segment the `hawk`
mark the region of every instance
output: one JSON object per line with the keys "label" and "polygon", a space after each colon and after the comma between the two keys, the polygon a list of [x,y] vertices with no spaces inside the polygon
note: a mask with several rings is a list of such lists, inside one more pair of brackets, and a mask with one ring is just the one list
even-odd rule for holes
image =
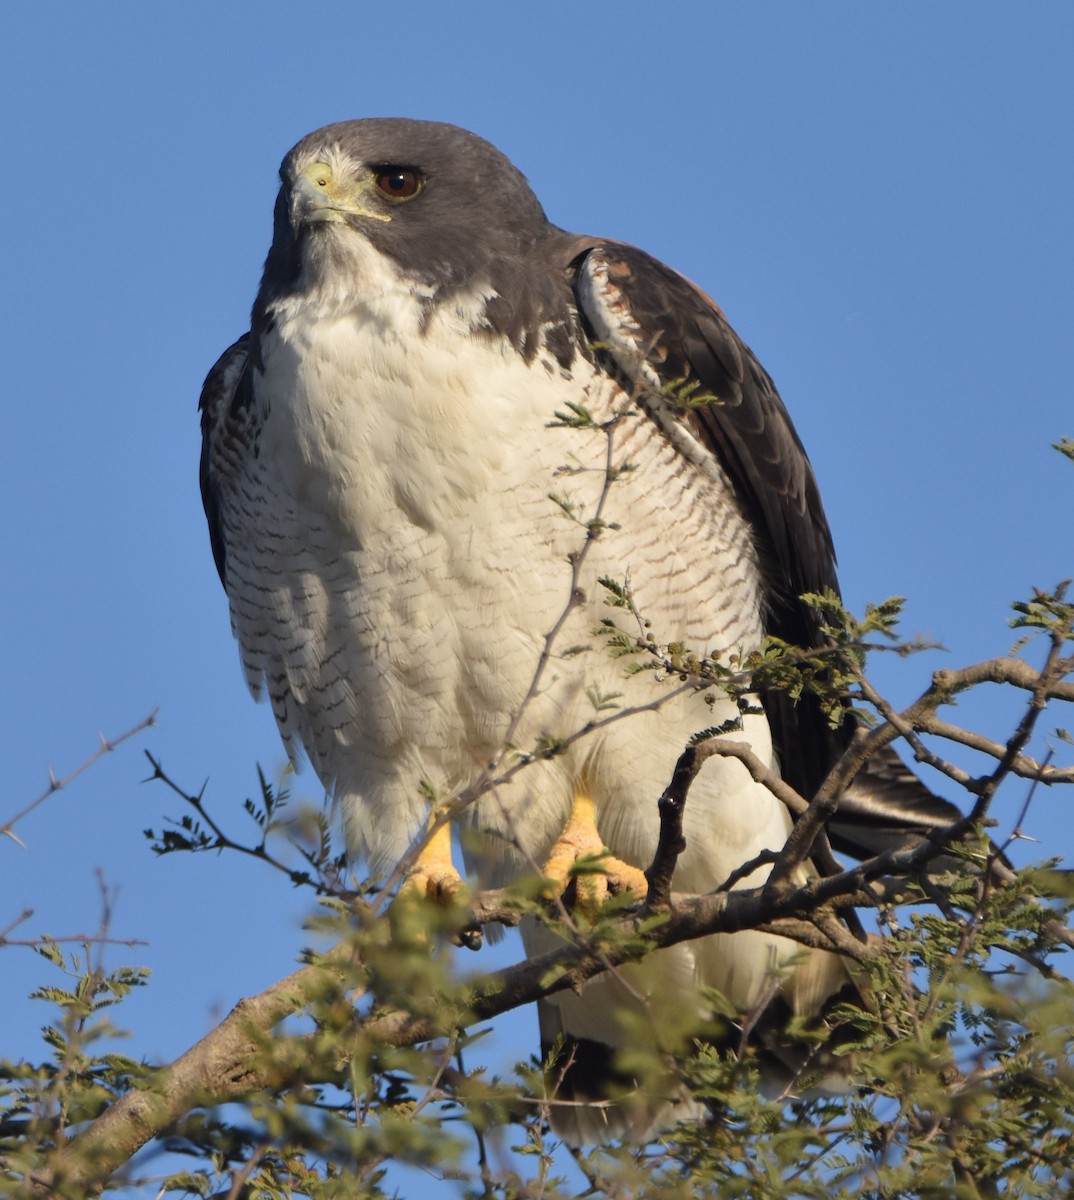
{"label": "hawk", "polygon": [[[213,549],[250,690],[268,698],[290,753],[303,751],[341,804],[349,851],[386,877],[429,827],[432,797],[457,797],[511,746],[524,754],[558,739],[561,753],[540,756],[456,816],[479,839],[481,883],[494,884],[541,867],[565,882],[573,856],[606,848],[625,886],[640,889],[658,837],[657,801],[691,735],[737,717],[752,751],[808,797],[846,742],[814,705],[771,692],[745,716],[726,695],[672,686],[654,670],[630,678],[592,631],[613,611],[657,639],[729,663],[773,634],[807,649],[822,644],[817,615],[799,597],[837,587],[832,541],[808,458],[770,377],[701,289],[641,250],[606,238],[574,235],[551,224],[522,174],[491,143],[452,125],[404,119],[364,119],[329,125],[304,138],[284,157],[270,248],[248,331],[211,369],[202,393],[202,489]],[[612,1049],[637,1036],[637,1010],[699,1005],[699,986],[715,987],[744,1015],[775,989],[792,1012],[813,1014],[848,978],[839,957],[756,931],[714,936],[540,1005],[542,1040],[564,1047],[561,1097],[594,1100],[615,1071]],[[734,759],[713,757],[691,790],[675,889],[708,892],[763,851],[782,847],[792,822],[785,808]],[[950,818],[945,805],[917,799],[892,767],[891,778],[846,800],[847,821],[874,835]],[[426,843],[411,876],[417,886],[449,891],[458,880],[443,829]],[[601,1138],[609,1109],[567,1105],[557,1124],[576,1140]],[[634,1135],[691,1108],[671,1091],[633,1120]],[[563,742],[617,703],[644,711]],[[617,581],[629,610],[609,610],[602,579]],[[758,886],[766,872],[757,868],[736,886]]]}

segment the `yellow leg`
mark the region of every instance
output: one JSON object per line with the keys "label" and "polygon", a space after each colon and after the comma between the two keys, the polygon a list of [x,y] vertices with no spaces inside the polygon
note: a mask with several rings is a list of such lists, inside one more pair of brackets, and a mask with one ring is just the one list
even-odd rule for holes
{"label": "yellow leg", "polygon": [[588,794],[575,794],[567,824],[553,846],[541,873],[553,883],[547,893],[556,897],[564,891],[572,876],[572,871],[579,860],[589,856],[599,857],[599,862],[593,862],[594,870],[575,874],[579,905],[584,908],[598,907],[610,893],[629,891],[640,898],[647,894],[647,881],[643,871],[612,856],[604,845],[597,830],[595,806]]}
{"label": "yellow leg", "polygon": [[446,823],[436,828],[420,851],[418,857],[406,876],[401,890],[417,893],[430,899],[445,901],[454,897],[464,886],[462,879],[452,863],[450,825]]}

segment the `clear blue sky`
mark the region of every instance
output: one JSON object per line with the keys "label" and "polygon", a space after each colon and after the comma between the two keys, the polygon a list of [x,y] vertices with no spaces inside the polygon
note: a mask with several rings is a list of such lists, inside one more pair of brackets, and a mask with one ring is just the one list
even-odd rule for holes
{"label": "clear blue sky", "polygon": [[[1008,602],[1074,573],[1074,470],[1048,444],[1074,429],[1070,356],[1074,326],[1074,7],[1059,3],[788,3],[446,4],[417,0],[405,7],[354,3],[6,4],[0,17],[0,115],[7,166],[0,202],[3,247],[4,487],[2,732],[5,818],[93,749],[98,730],[115,735],[160,705],[160,725],[36,811],[17,830],[28,847],[0,843],[0,928],[32,906],[21,933],[67,935],[93,928],[98,914],[97,869],[116,890],[113,934],[150,943],[134,953],[155,970],[151,988],[126,1008],[136,1054],[173,1056],[236,1002],[290,970],[309,905],[266,871],[237,860],[153,859],[140,831],[178,810],[159,785],[144,785],[146,747],[191,788],[204,781],[237,830],[257,761],[275,771],[283,758],[270,715],[245,692],[197,496],[197,390],[217,354],[244,329],[269,239],[278,160],[299,137],[327,121],[375,114],[453,120],[492,139],[522,167],[557,224],[635,242],[684,272],[715,296],[776,380],[814,462],[837,540],[844,590],[852,606],[898,593],[911,597],[906,628],[942,641],[950,653],[878,664],[877,676],[895,700],[909,700],[939,665],[955,666],[1006,651]],[[0,969],[6,1053],[31,1053],[44,1008],[20,1000],[47,973],[29,950],[6,949]],[[1071,796],[1041,794],[1028,823],[1042,844],[1021,854],[1072,853]],[[955,714],[1005,736],[1011,714],[988,698]],[[1009,826],[1025,792],[1012,785],[996,813]],[[318,783],[307,769],[296,790],[316,800]]]}

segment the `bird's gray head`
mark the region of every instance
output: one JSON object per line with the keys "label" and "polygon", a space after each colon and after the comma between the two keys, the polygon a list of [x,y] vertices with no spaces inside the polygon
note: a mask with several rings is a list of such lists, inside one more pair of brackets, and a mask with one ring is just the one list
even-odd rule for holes
{"label": "bird's gray head", "polygon": [[280,171],[282,184],[276,206],[274,236],[262,280],[262,302],[298,287],[304,268],[330,272],[334,259],[344,257],[348,238],[363,239],[395,262],[416,286],[450,290],[498,273],[501,264],[530,257],[536,243],[554,230],[522,174],[494,146],[475,135],[450,124],[391,118],[347,121],[329,125],[303,138],[284,158]]}
{"label": "bird's gray head", "polygon": [[571,323],[572,298],[564,269],[582,242],[551,224],[523,175],[502,153],[484,139],[451,124],[396,118],[376,118],[333,123],[305,137],[286,155],[280,170],[282,184],[276,204],[274,234],[252,316],[256,357],[258,334],[271,326],[277,305],[310,299],[335,305],[371,296],[388,276],[427,311],[464,293],[481,296],[482,309],[473,314],[474,330],[505,337],[528,359],[544,347],[565,367],[578,350],[576,331]]}

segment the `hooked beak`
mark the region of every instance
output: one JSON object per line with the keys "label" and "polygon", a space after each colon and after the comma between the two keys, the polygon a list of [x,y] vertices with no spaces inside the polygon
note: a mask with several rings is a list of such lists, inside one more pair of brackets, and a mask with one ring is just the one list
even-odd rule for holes
{"label": "hooked beak", "polygon": [[370,210],[360,199],[361,185],[352,179],[339,180],[330,165],[319,161],[310,164],[298,176],[291,190],[291,203],[292,221],[295,229],[304,224],[344,221],[347,216],[370,217],[379,220],[391,220],[387,214]]}

